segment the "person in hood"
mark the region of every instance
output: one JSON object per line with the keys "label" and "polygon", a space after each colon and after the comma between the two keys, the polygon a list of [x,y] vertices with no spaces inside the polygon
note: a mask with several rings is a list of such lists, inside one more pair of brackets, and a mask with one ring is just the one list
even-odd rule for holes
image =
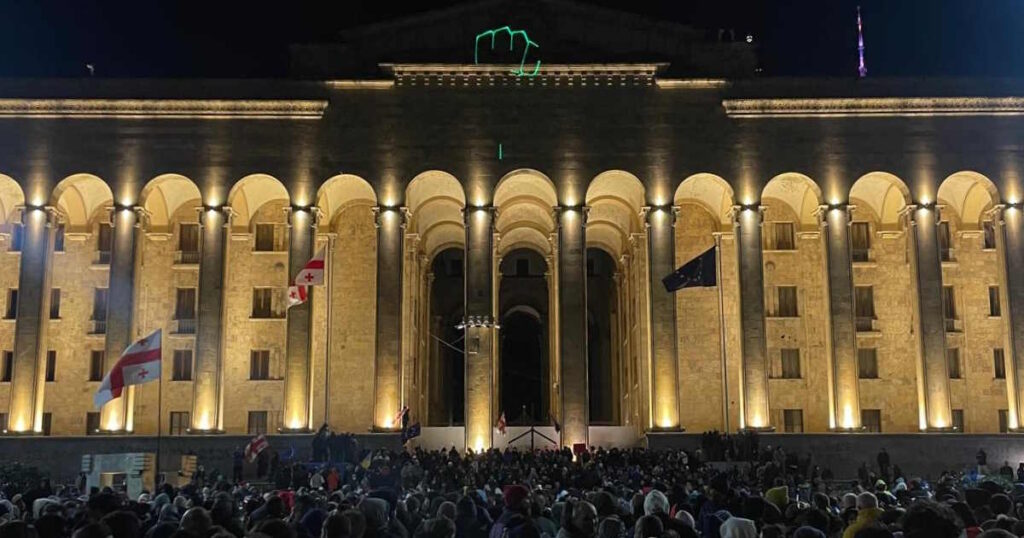
{"label": "person in hood", "polygon": [[512,530],[524,525],[530,521],[530,506],[529,491],[524,485],[511,485],[505,487],[502,493],[504,508],[501,514],[491,528],[489,538],[504,538],[507,529]]}
{"label": "person in hood", "polygon": [[882,515],[883,511],[878,506],[878,501],[874,494],[868,492],[864,492],[857,496],[857,518],[846,529],[843,534],[842,538],[854,538],[859,530],[872,525],[876,523]]}
{"label": "person in hood", "polygon": [[567,503],[561,517],[561,526],[556,538],[595,538],[597,529],[598,517],[596,508],[590,503],[586,501],[572,501]]}
{"label": "person in hood", "polygon": [[758,532],[753,520],[735,517],[732,517],[723,522],[719,530],[721,538],[758,538]]}

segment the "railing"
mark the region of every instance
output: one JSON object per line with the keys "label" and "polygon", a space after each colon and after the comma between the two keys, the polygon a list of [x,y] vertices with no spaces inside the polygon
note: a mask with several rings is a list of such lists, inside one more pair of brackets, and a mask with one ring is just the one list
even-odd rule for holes
{"label": "railing", "polygon": [[180,265],[194,265],[199,263],[200,259],[200,255],[199,251],[176,251],[175,264]]}
{"label": "railing", "polygon": [[871,332],[875,331],[875,320],[873,317],[859,316],[856,319],[856,332]]}
{"label": "railing", "polygon": [[109,265],[111,260],[111,251],[97,251],[97,255],[96,260],[93,264],[100,265]]}
{"label": "railing", "polygon": [[107,321],[105,320],[92,320],[93,325],[90,334],[106,334]]}
{"label": "railing", "polygon": [[187,319],[179,319],[175,320],[176,324],[175,330],[175,334],[196,334],[196,318],[189,318]]}
{"label": "railing", "polygon": [[285,319],[285,311],[268,310],[262,309],[253,310],[251,314],[251,319]]}

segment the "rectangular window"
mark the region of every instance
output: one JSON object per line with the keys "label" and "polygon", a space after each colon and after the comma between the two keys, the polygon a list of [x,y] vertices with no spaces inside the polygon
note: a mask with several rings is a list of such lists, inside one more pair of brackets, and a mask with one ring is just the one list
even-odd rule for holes
{"label": "rectangular window", "polygon": [[853,262],[864,262],[869,261],[869,254],[871,246],[870,233],[870,226],[868,222],[852,222],[850,228]]}
{"label": "rectangular window", "polygon": [[106,320],[107,315],[108,293],[108,288],[94,288],[94,302],[92,316],[92,321],[97,321]]}
{"label": "rectangular window", "polygon": [[17,319],[18,303],[18,289],[10,288],[7,295],[7,305],[5,319]]}
{"label": "rectangular window", "polygon": [[178,250],[182,252],[199,252],[199,225],[196,223],[179,223],[179,237]]}
{"label": "rectangular window", "polygon": [[193,353],[191,349],[176,349],[173,355],[173,364],[172,381],[188,381],[192,380],[192,375],[193,369],[192,364]]}
{"label": "rectangular window", "polygon": [[42,435],[47,436],[51,436],[52,418],[52,413],[48,412],[44,412],[42,419]]}
{"label": "rectangular window", "polygon": [[943,307],[945,320],[957,320],[957,312],[955,300],[955,292],[953,286],[943,286]]}
{"label": "rectangular window", "polygon": [[988,288],[989,292],[989,302],[990,310],[989,317],[997,317],[1001,316],[1000,291],[999,286],[991,286]]}
{"label": "rectangular window", "polygon": [[993,351],[994,378],[999,379],[1005,379],[1006,375],[1004,350],[1001,348],[995,348]]}
{"label": "rectangular window", "polygon": [[801,409],[783,409],[784,433],[803,433],[804,429],[803,422],[803,414]]}
{"label": "rectangular window", "polygon": [[55,350],[48,350],[47,355],[45,367],[45,382],[51,382],[55,381],[55,372],[57,353]]}
{"label": "rectangular window", "polygon": [[268,423],[268,415],[267,411],[249,411],[248,416],[248,435],[258,435],[267,433]]}
{"label": "rectangular window", "polygon": [[985,221],[982,223],[984,240],[983,245],[983,249],[996,249],[996,233],[994,225],[992,221]]}
{"label": "rectangular window", "polygon": [[265,380],[270,379],[270,350],[252,350],[250,357],[250,380]]}
{"label": "rectangular window", "polygon": [[174,318],[176,320],[190,320],[195,319],[196,301],[196,288],[177,288],[176,293],[176,300]]}
{"label": "rectangular window", "polygon": [[856,327],[857,331],[865,332],[869,332],[873,330],[874,321],[876,317],[875,313],[873,297],[873,287],[869,286],[855,286],[855,307]]}
{"label": "rectangular window", "polygon": [[877,349],[873,348],[858,348],[857,352],[858,362],[858,377],[861,379],[878,379],[878,370]]}
{"label": "rectangular window", "polygon": [[112,248],[112,242],[113,236],[112,229],[109,223],[101,223],[98,228],[97,243],[96,249],[98,253],[97,263],[102,264],[109,264],[110,260],[110,255]]}
{"label": "rectangular window", "polygon": [[786,379],[798,379],[801,377],[800,356],[799,349],[793,348],[781,349],[781,378]]}
{"label": "rectangular window", "polygon": [[862,409],[861,413],[862,425],[867,432],[876,433],[882,433],[881,409]]}
{"label": "rectangular window", "polygon": [[99,432],[100,426],[100,412],[86,412],[85,429],[85,435],[93,435]]}
{"label": "rectangular window", "polygon": [[1008,413],[1008,409],[998,409],[998,423],[999,433],[1009,433]]}
{"label": "rectangular window", "polygon": [[89,381],[102,381],[104,374],[105,350],[92,350],[90,354],[89,377]]}
{"label": "rectangular window", "polygon": [[51,288],[49,319],[60,319],[61,297],[61,290],[58,288]]}
{"label": "rectangular window", "polygon": [[55,229],[54,242],[54,252],[65,252],[65,224],[58,224]]}
{"label": "rectangular window", "polygon": [[777,317],[798,317],[797,298],[797,288],[794,286],[777,286],[778,306]]}
{"label": "rectangular window", "polygon": [[949,379],[961,379],[961,364],[959,348],[948,348],[946,353],[947,359]]}
{"label": "rectangular window", "polygon": [[794,225],[790,222],[777,222],[773,224],[773,241],[771,245],[771,250],[795,250]]}
{"label": "rectangular window", "polygon": [[272,288],[253,288],[252,318],[272,318]]}
{"label": "rectangular window", "polygon": [[0,382],[11,382],[12,378],[14,357],[13,351],[5,350],[2,357],[2,371],[0,371]]}
{"label": "rectangular window", "polygon": [[956,432],[961,433],[965,433],[965,428],[964,409],[952,409],[952,426]]}
{"label": "rectangular window", "polygon": [[953,257],[952,255],[950,230],[948,221],[941,221],[937,230],[941,261],[952,261]]}
{"label": "rectangular window", "polygon": [[20,223],[13,223],[11,230],[11,240],[9,248],[9,251],[15,252],[19,252],[22,250],[24,241],[24,225]]}
{"label": "rectangular window", "polygon": [[5,430],[7,429],[8,425],[8,414],[6,413],[0,413],[0,429]]}
{"label": "rectangular window", "polygon": [[275,224],[255,224],[255,251],[265,252],[274,251],[275,229]]}
{"label": "rectangular window", "polygon": [[169,428],[169,435],[185,435],[190,425],[190,411],[170,411]]}

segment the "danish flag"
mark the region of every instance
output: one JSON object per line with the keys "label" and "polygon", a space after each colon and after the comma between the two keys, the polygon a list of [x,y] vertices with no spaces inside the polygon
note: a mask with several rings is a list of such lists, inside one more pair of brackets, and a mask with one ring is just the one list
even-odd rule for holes
{"label": "danish flag", "polygon": [[317,252],[313,258],[309,260],[303,268],[296,276],[294,282],[298,286],[324,285],[324,268],[325,248]]}
{"label": "danish flag", "polygon": [[122,354],[111,370],[103,379],[99,388],[94,397],[94,403],[97,408],[101,407],[106,403],[122,395],[124,387],[159,380],[161,372],[161,342],[162,330],[158,329],[152,333],[129,346]]}

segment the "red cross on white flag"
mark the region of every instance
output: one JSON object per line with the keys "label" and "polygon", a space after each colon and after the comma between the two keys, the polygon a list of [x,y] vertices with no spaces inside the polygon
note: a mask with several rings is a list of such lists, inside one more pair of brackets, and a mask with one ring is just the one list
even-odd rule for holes
{"label": "red cross on white flag", "polygon": [[294,282],[299,285],[309,286],[314,285],[324,285],[324,267],[325,249],[320,249],[313,258],[309,260],[303,268],[296,276]]}
{"label": "red cross on white flag", "polygon": [[288,308],[306,302],[308,295],[308,288],[303,285],[296,285],[294,284],[288,288]]}

